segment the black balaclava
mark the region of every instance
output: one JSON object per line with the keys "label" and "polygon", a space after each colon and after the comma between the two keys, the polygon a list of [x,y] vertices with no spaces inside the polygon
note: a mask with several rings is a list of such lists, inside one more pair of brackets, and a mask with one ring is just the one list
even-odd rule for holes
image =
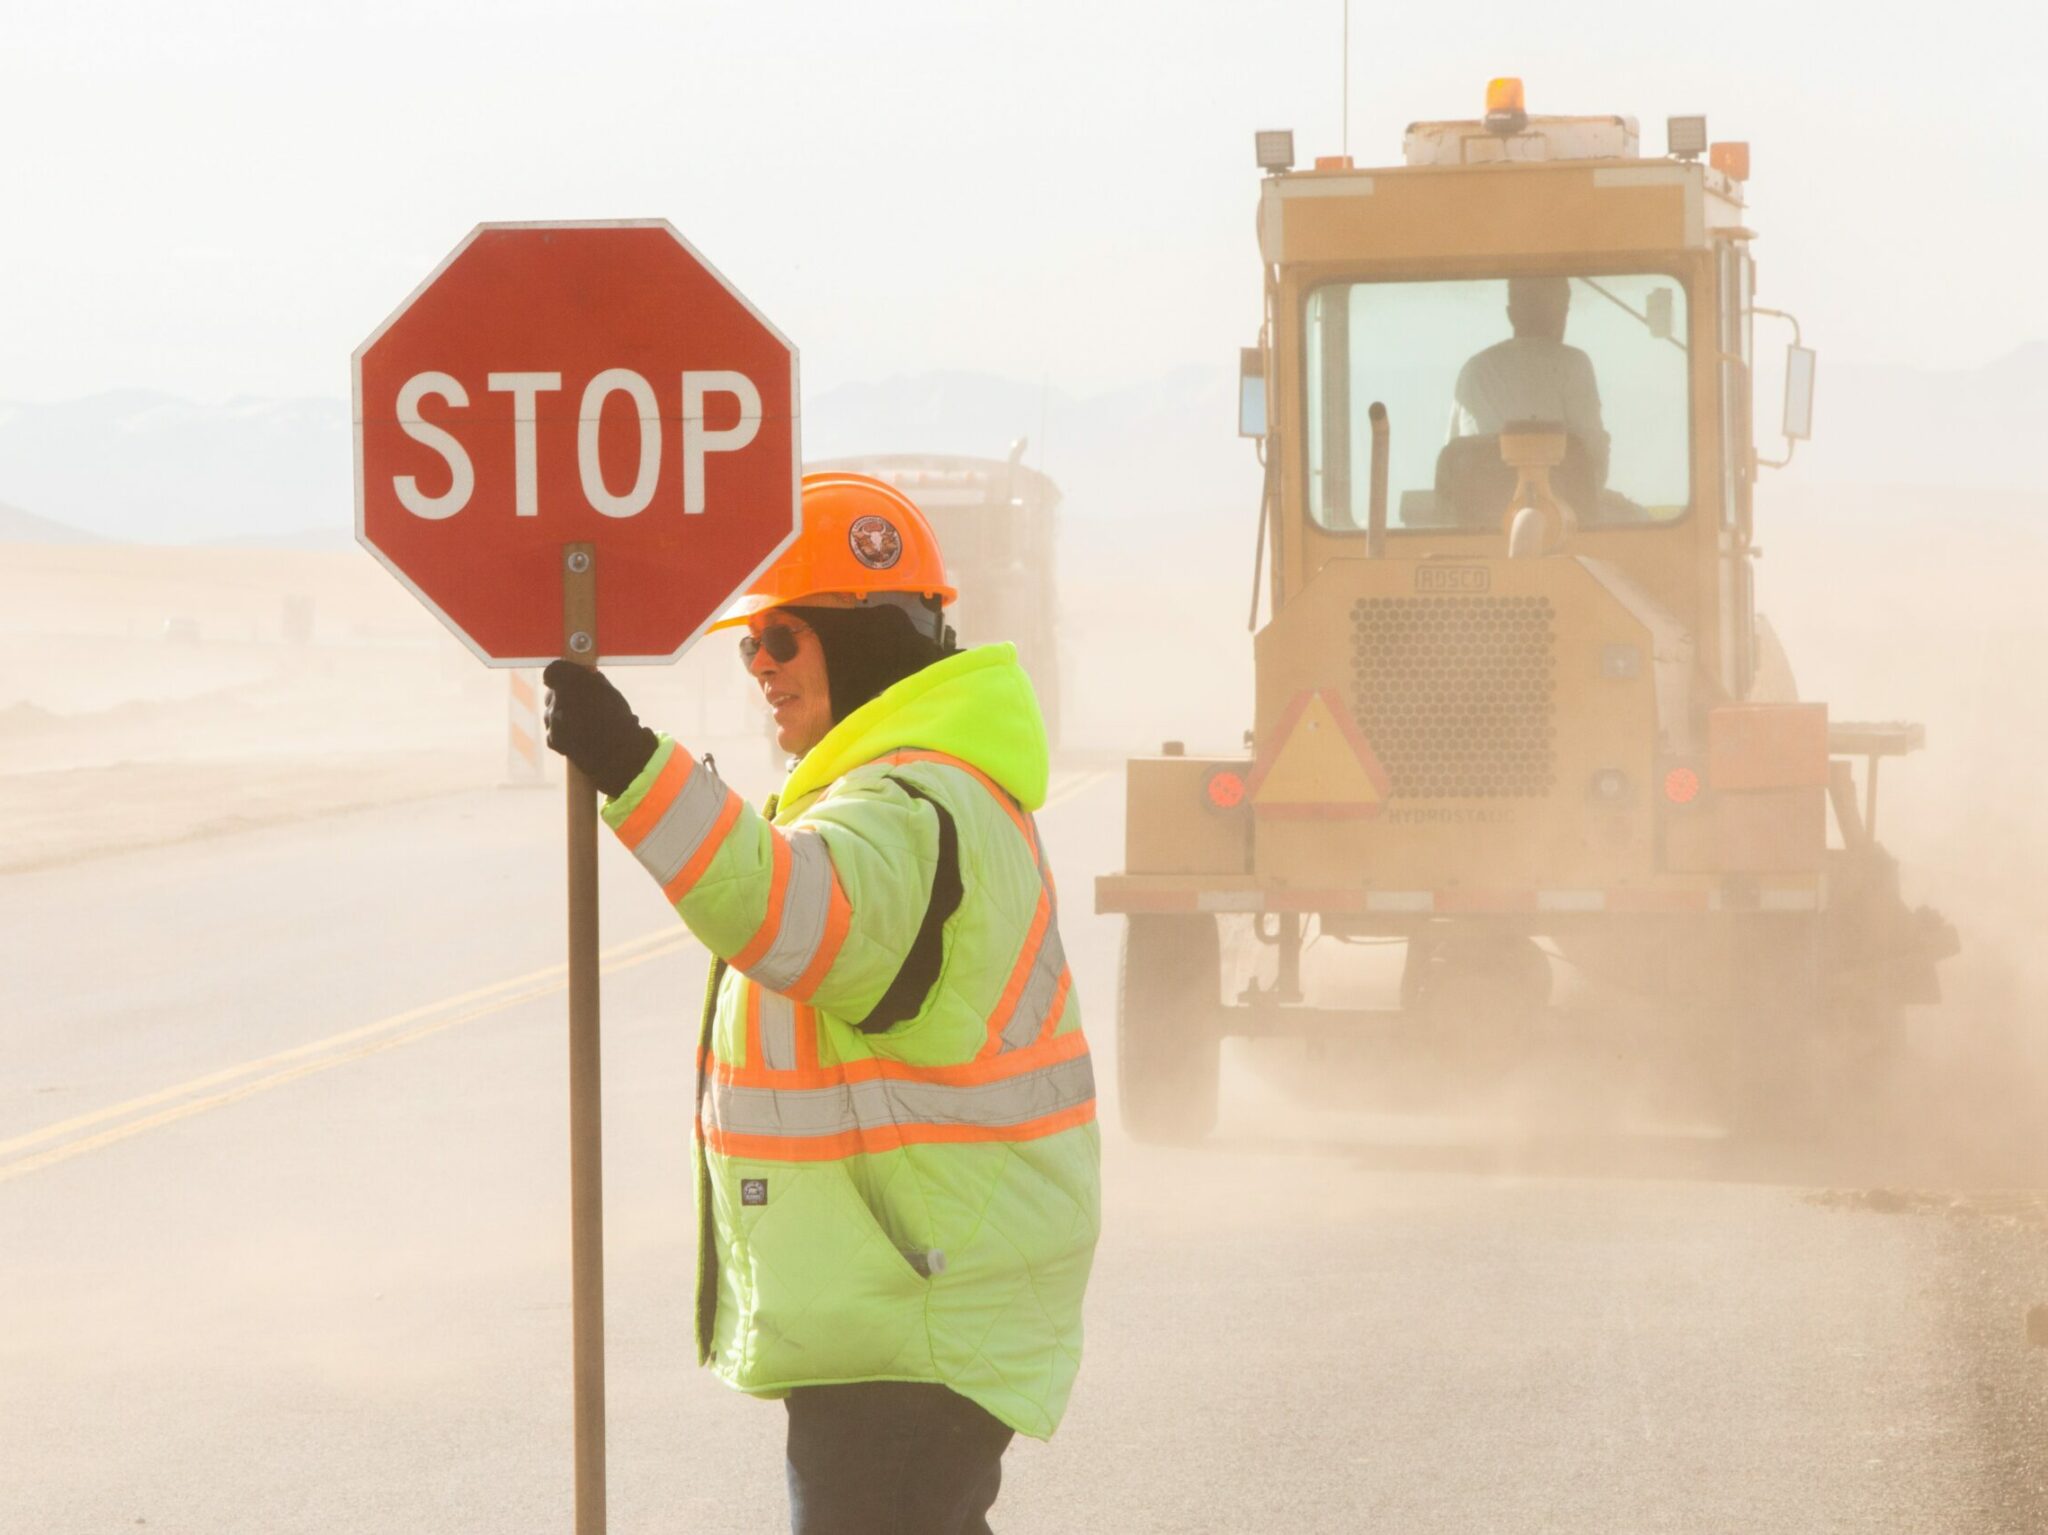
{"label": "black balaclava", "polygon": [[954,652],[949,631],[946,644],[919,633],[907,611],[892,605],[851,608],[836,608],[790,605],[783,609],[799,618],[818,635],[825,662],[831,712],[834,725],[896,683]]}

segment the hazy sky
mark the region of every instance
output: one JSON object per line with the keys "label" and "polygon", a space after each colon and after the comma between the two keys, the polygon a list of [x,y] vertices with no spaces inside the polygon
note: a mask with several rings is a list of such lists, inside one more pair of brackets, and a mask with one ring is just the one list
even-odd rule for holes
{"label": "hazy sky", "polygon": [[[665,215],[800,344],[808,389],[938,367],[975,368],[1091,392],[1193,362],[1227,369],[1257,323],[1252,130],[1291,125],[1303,159],[1338,147],[1341,2],[837,3],[447,3],[371,0],[342,5],[4,0],[0,88],[0,399],[45,401],[129,386],[217,401],[236,394],[345,396],[349,352],[477,220]],[[1523,74],[1532,111],[1634,113],[1658,153],[1668,113],[1706,111],[1715,136],[1751,139],[1762,303],[1796,309],[1826,361],[1969,367],[2048,334],[2048,122],[2040,106],[2043,23],[2035,6],[1770,3],[1353,3],[1350,140],[1361,164],[1396,162],[1402,125],[1414,118],[1476,115],[1490,74]]]}

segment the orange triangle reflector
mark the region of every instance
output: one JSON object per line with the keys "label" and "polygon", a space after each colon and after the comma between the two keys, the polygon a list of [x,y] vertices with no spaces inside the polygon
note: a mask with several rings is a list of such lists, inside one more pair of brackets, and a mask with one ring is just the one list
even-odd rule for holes
{"label": "orange triangle reflector", "polygon": [[1282,818],[1361,818],[1377,815],[1391,793],[1391,782],[1372,748],[1331,688],[1297,694],[1278,724],[1271,752],[1259,762],[1247,787],[1256,815]]}

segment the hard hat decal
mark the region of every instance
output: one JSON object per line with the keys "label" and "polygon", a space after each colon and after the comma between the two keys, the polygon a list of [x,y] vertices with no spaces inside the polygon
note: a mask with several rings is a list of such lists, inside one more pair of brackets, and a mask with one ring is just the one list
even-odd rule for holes
{"label": "hard hat decal", "polygon": [[939,545],[926,518],[909,496],[882,480],[847,470],[806,474],[802,481],[803,529],[797,540],[712,627],[723,628],[746,623],[756,613],[829,592],[859,598],[882,592],[915,592],[949,605],[958,595],[946,573]]}
{"label": "hard hat decal", "polygon": [[1246,788],[1256,815],[1284,818],[1361,818],[1377,816],[1391,793],[1391,782],[1380,761],[1333,689],[1300,692],[1287,707]]}
{"label": "hard hat decal", "polygon": [[855,557],[866,567],[877,570],[886,570],[896,565],[902,556],[903,541],[895,525],[882,516],[870,514],[856,519],[850,526],[848,535],[850,547]]}

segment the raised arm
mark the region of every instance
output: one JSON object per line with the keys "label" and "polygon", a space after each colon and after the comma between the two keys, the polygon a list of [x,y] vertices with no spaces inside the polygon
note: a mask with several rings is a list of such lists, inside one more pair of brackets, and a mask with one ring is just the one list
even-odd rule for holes
{"label": "raised arm", "polygon": [[663,737],[654,756],[634,781],[605,807],[603,817],[657,882],[686,925],[713,952],[764,987],[856,1021],[866,1016],[900,970],[918,931],[938,861],[939,829],[936,811],[881,774],[854,774],[791,826],[778,827],[743,802],[712,770]]}
{"label": "raised arm", "polygon": [[718,956],[765,987],[858,1022],[882,999],[916,941],[940,858],[939,812],[880,771],[851,773],[792,824],[780,828],[742,802],[712,768],[643,726],[610,680],[593,670],[558,661],[547,669],[546,733],[549,746],[581,765],[607,799],[602,815],[653,876],[688,927]]}

